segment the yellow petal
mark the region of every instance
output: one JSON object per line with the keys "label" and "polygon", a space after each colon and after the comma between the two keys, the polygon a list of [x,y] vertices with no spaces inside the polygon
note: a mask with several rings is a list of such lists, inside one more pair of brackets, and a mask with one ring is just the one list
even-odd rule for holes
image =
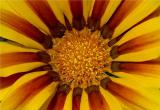
{"label": "yellow petal", "polygon": [[3,68],[0,69],[0,76],[2,77],[6,77],[16,73],[29,71],[33,69],[47,64],[40,62],[33,62],[31,63],[27,63],[15,65]]}
{"label": "yellow petal", "polygon": [[[160,106],[160,99],[158,98],[160,95],[160,94],[159,94],[154,91],[148,90],[148,89],[144,87],[139,83],[137,87],[137,83],[127,78],[112,78],[112,81],[118,84],[120,84],[119,86],[119,88],[121,84],[122,85],[121,89],[116,88],[117,90],[116,94],[117,94],[123,97],[127,98],[127,100],[129,100],[134,104],[141,106],[143,108],[151,110],[158,110],[158,109]],[[114,87],[110,87],[115,89]]]}
{"label": "yellow petal", "polygon": [[[105,16],[107,12],[106,11],[108,11],[108,9],[110,9],[112,4],[110,0],[101,0],[99,1],[99,0],[92,0],[92,2],[91,2],[91,9],[90,8],[89,19],[88,19],[88,26],[89,26],[89,28],[95,27],[94,28],[99,28],[99,26],[102,26],[102,25],[105,21],[102,21],[103,23],[101,23],[101,20],[104,15],[106,18],[105,19],[107,23],[107,17]],[[111,10],[109,10],[111,13],[114,13]],[[103,20],[104,20],[104,17]],[[104,14],[105,14],[105,15]],[[109,19],[109,18],[108,19]]]}
{"label": "yellow petal", "polygon": [[[40,19],[33,11],[25,2],[25,0],[17,0],[19,1],[15,0],[13,1],[7,0],[3,0],[1,1],[2,5],[1,8],[7,10],[8,10],[18,15],[27,20],[32,24],[36,26],[38,28],[43,32],[47,34],[50,34],[50,32],[48,28]],[[10,8],[12,9],[9,9]]]}
{"label": "yellow petal", "polygon": [[48,99],[42,106],[39,110],[47,110],[48,106],[50,102],[54,96],[54,95]]}
{"label": "yellow petal", "polygon": [[90,11],[92,2],[94,1],[91,0],[83,0],[83,15],[85,19],[86,23],[87,22]]}
{"label": "yellow petal", "polygon": [[106,22],[107,24],[107,22],[113,14],[121,2],[123,0],[110,0],[110,1],[104,13],[104,14],[101,19],[101,23],[100,26],[103,26]]}
{"label": "yellow petal", "polygon": [[63,110],[72,110],[72,98],[73,90],[69,90],[71,91],[68,93],[65,101]]}
{"label": "yellow petal", "polygon": [[113,72],[116,68],[118,71],[121,71],[135,75],[135,74],[140,75],[146,76],[155,77],[159,78],[160,74],[160,70],[159,59],[153,59],[155,60],[151,60],[143,62],[122,62],[116,63],[115,61],[115,65],[113,62],[112,66]]}
{"label": "yellow petal", "polygon": [[[43,71],[39,72],[35,72],[27,74],[23,76],[14,83],[12,87],[11,87],[9,92],[8,93],[4,98],[1,103],[1,107],[5,110],[12,110],[16,108],[21,102],[25,96],[22,95],[25,94],[25,92],[23,90],[21,91],[20,87],[22,87],[26,84],[27,84],[31,81],[33,83],[32,81],[35,79],[40,77],[41,76],[45,75],[47,73],[46,71]],[[33,86],[31,85],[26,85],[29,86]],[[25,91],[28,92],[29,92],[29,90]]]}
{"label": "yellow petal", "polygon": [[144,108],[142,108],[134,104],[129,102],[130,101],[125,101],[127,100],[120,98],[122,97],[116,96],[119,101],[120,101],[121,105],[124,110],[144,110]]}
{"label": "yellow petal", "polygon": [[[51,0],[47,0],[50,6],[56,17],[61,23],[65,25],[65,22],[63,14],[60,10],[58,6],[55,1]],[[62,2],[62,1],[61,0],[61,2]]]}
{"label": "yellow petal", "polygon": [[144,50],[149,49],[156,47],[160,47],[160,39],[159,35],[160,37],[160,32],[158,31],[157,31],[144,35],[142,35],[129,41],[128,41],[125,43],[119,46],[118,47],[118,54],[123,55],[121,54],[132,53]]}
{"label": "yellow petal", "polygon": [[119,56],[114,60],[117,61],[126,61],[131,62],[129,61],[135,62],[146,61],[158,58],[160,55],[160,50],[159,52],[160,48],[160,47],[152,47],[154,48],[145,49],[141,51],[131,53],[123,54]]}
{"label": "yellow petal", "polygon": [[111,110],[123,110],[119,101],[110,93],[106,90],[105,90],[101,87],[100,86],[100,91],[103,96],[108,104],[108,105],[110,109]]}
{"label": "yellow petal", "polygon": [[36,48],[42,50],[44,50],[44,47],[42,45],[35,41],[22,34],[19,33],[14,30],[13,30],[10,28],[4,25],[0,25],[0,36],[2,36],[4,38],[14,41],[18,43],[26,46],[27,47]]}
{"label": "yellow petal", "polygon": [[117,37],[118,36],[131,27],[137,23],[142,20],[150,14],[160,6],[160,4],[159,0],[145,0],[141,1],[137,7],[125,17],[121,23],[116,27],[114,32],[113,34],[113,38]]}
{"label": "yellow petal", "polygon": [[120,45],[123,44],[128,41],[142,35],[146,35],[150,33],[155,32],[160,30],[160,25],[157,24],[160,24],[160,17],[156,17],[154,18],[153,18],[149,20],[138,25],[126,33],[116,44],[116,45]]}
{"label": "yellow petal", "polygon": [[24,104],[17,108],[20,110],[22,109],[25,110],[39,110],[41,107],[46,101],[46,100],[55,95],[57,88],[56,90],[58,83],[57,82],[53,82],[50,84],[42,90],[37,94],[35,96],[34,95],[32,99],[32,97],[27,99]]}
{"label": "yellow petal", "polygon": [[16,52],[12,53],[0,54],[1,59],[0,70],[1,71],[0,76],[2,77],[6,77],[8,76],[16,73],[29,71],[34,69],[35,68],[46,65],[42,60],[42,58],[40,58],[39,53],[31,52]]}
{"label": "yellow petal", "polygon": [[160,78],[158,77],[154,77],[144,76],[136,74],[131,74],[122,72],[118,72],[113,74],[120,76],[118,77],[122,77],[130,79],[132,81],[133,81],[138,84],[139,83],[145,87],[150,88],[158,88],[156,89],[160,88]]}
{"label": "yellow petal", "polygon": [[55,0],[54,2],[58,5],[56,6],[60,6],[58,7],[62,12],[68,19],[71,24],[72,22],[72,16],[73,18],[71,11],[69,3],[69,0]]}
{"label": "yellow petal", "polygon": [[[6,95],[7,95],[10,90],[11,86],[8,87],[0,89],[0,102],[1,102]],[[0,104],[0,105],[1,105],[2,104]]]}
{"label": "yellow petal", "polygon": [[90,110],[89,104],[88,97],[87,93],[83,90],[81,98],[80,109],[81,110]]}
{"label": "yellow petal", "polygon": [[15,52],[38,52],[38,50],[25,48],[21,46],[19,46],[11,42],[0,42],[0,47],[1,51],[0,49],[0,54],[3,54]]}
{"label": "yellow petal", "polygon": [[93,9],[95,1],[96,0],[91,0],[90,2],[91,6],[90,7],[89,16],[93,15],[92,14]]}

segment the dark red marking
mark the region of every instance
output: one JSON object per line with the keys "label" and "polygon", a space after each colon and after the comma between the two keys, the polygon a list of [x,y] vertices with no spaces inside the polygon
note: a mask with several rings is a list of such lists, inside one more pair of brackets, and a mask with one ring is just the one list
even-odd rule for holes
{"label": "dark red marking", "polygon": [[110,55],[112,58],[113,59],[117,58],[119,55],[118,46],[114,46],[114,48],[113,46],[110,52]]}
{"label": "dark red marking", "polygon": [[119,36],[115,38],[114,38],[108,42],[108,46],[111,47],[121,39],[125,33],[124,33]]}
{"label": "dark red marking", "polygon": [[50,61],[51,61],[50,55],[45,51],[40,51],[36,53],[39,59],[43,62],[48,63]]}
{"label": "dark red marking", "polygon": [[101,36],[105,39],[110,39],[112,36],[113,32],[109,27],[107,24],[104,24],[102,28],[100,28],[101,34]]}

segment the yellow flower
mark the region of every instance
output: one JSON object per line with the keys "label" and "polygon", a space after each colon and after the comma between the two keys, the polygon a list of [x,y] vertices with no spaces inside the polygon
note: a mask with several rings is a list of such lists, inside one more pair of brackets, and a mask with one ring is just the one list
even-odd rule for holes
{"label": "yellow flower", "polygon": [[160,0],[0,0],[1,3],[0,8],[0,69],[0,109],[3,110],[160,110]]}

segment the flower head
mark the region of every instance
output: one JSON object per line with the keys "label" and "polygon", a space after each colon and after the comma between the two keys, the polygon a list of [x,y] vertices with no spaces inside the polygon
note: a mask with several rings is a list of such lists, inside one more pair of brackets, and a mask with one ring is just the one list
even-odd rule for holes
{"label": "flower head", "polygon": [[0,49],[0,107],[4,110],[90,110],[160,110],[160,34],[160,4],[159,0],[16,0],[1,0],[0,13]]}

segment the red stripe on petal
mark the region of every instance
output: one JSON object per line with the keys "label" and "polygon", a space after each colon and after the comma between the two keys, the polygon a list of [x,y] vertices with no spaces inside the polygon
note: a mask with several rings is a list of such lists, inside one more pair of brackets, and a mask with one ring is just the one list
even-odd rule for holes
{"label": "red stripe on petal", "polygon": [[110,18],[109,24],[108,24],[110,29],[113,30],[117,27],[126,16],[134,9],[141,0],[135,0],[137,1],[133,0],[135,1],[127,0],[123,0],[117,9],[115,13],[111,19]]}
{"label": "red stripe on petal", "polygon": [[99,28],[100,24],[100,20],[105,11],[107,6],[109,2],[109,0],[95,0],[93,8],[92,13],[88,20],[88,27],[94,31],[95,30]]}
{"label": "red stripe on petal", "polygon": [[50,65],[46,65],[44,66],[38,67],[32,70],[28,71],[29,72],[42,71],[51,71],[52,70],[52,66]]}
{"label": "red stripe on petal", "polygon": [[156,60],[152,60],[143,62],[113,62],[112,65],[112,71],[121,71],[129,73],[137,74],[146,75],[150,75],[159,74],[160,72],[160,60],[158,59],[154,59]]}
{"label": "red stripe on petal", "polygon": [[72,110],[80,110],[80,105],[82,92],[82,89],[77,87],[78,88],[74,88],[73,93],[72,106]]}
{"label": "red stripe on petal", "polygon": [[63,86],[59,86],[57,91],[55,95],[49,104],[48,108],[46,109],[49,110],[63,110],[64,105],[69,89],[70,89],[69,86],[65,85],[61,85]]}
{"label": "red stripe on petal", "polygon": [[89,102],[90,108],[92,110],[109,110],[108,105],[105,100],[101,93],[100,92],[98,87],[96,86],[91,86],[89,87],[88,87],[86,91],[87,91],[88,95]]}
{"label": "red stripe on petal", "polygon": [[157,46],[160,41],[160,38],[158,36],[159,32],[154,32],[152,33],[151,33],[137,37],[131,40],[126,42],[126,43],[123,44],[118,47],[118,52],[119,54],[123,54],[131,52],[139,51],[144,49],[148,47],[149,46],[150,46],[151,49],[152,45],[151,47],[150,45],[157,44]]}
{"label": "red stripe on petal", "polygon": [[[138,72],[139,71],[140,72],[148,70],[147,69],[145,65],[146,64],[136,63],[132,62],[134,63],[129,62],[131,63],[127,62],[121,62],[119,66],[119,69],[123,71],[134,72]],[[145,68],[144,69],[144,67],[145,67]]]}
{"label": "red stripe on petal", "polygon": [[64,35],[65,29],[64,25],[60,23],[54,14],[51,8],[47,2],[46,0],[41,0],[35,1],[31,0],[27,0],[28,5],[31,7],[40,18],[49,28],[54,38],[55,37],[62,37]]}
{"label": "red stripe on petal", "polygon": [[137,74],[142,74],[147,75],[147,73],[156,74],[160,72],[159,66],[160,68],[160,61],[159,64],[151,64],[153,63],[147,64],[146,62],[146,65],[144,61],[144,63],[121,63],[120,66],[120,70],[125,71],[131,73],[136,73],[137,71]]}
{"label": "red stripe on petal", "polygon": [[[137,26],[142,23],[152,18],[156,17],[160,15],[160,7],[159,7],[149,15],[139,22],[133,26],[129,28],[129,29],[124,32],[119,36],[113,39],[109,42],[109,46],[111,47],[112,46],[121,39],[126,32],[132,28]],[[121,17],[121,14],[120,16],[119,14],[120,17],[116,17],[119,16],[115,14],[119,13],[118,10],[121,11],[119,10],[124,1],[120,3],[122,4],[118,6],[120,7],[118,8],[117,9],[117,10],[113,16],[107,24],[104,24],[108,27],[106,28],[109,28],[110,32],[113,32],[114,30],[119,24],[122,20],[122,17],[126,14],[123,15],[123,12]],[[109,36],[106,34],[107,35],[103,37],[105,37]],[[125,11],[126,13],[127,8]],[[133,4],[135,5],[134,2]]]}
{"label": "red stripe on petal", "polygon": [[72,106],[73,110],[80,110],[80,106],[81,96],[74,96],[73,99],[72,105],[73,104]]}
{"label": "red stripe on petal", "polygon": [[138,23],[134,26],[136,26],[152,18],[160,16],[160,7],[159,7],[149,15],[142,20]]}
{"label": "red stripe on petal", "polygon": [[84,1],[80,0],[71,0],[69,1],[70,3],[70,8],[72,12],[73,18],[73,26],[78,30],[84,29],[83,28],[85,25],[85,21],[83,15],[83,3],[82,2]]}
{"label": "red stripe on petal", "polygon": [[62,93],[57,93],[54,97],[49,106],[47,110],[63,110],[64,102],[65,104],[66,94]]}
{"label": "red stripe on petal", "polygon": [[16,105],[12,105],[15,110],[19,105],[20,105],[29,97],[31,97],[37,93],[43,88],[52,82],[52,78],[48,75],[44,75],[42,76],[41,76],[26,83],[22,85],[18,88],[12,92],[12,96],[8,97],[5,101],[4,103],[13,102],[11,101],[16,101],[14,104]]}
{"label": "red stripe on petal", "polygon": [[139,103],[138,99],[141,99],[141,101],[146,101],[147,99],[148,98],[144,99],[146,98],[137,92],[129,88],[122,85],[116,83],[112,81],[110,81],[107,85],[107,90],[111,92],[113,95],[118,96],[122,98],[128,102],[129,102],[139,107],[144,110],[146,109]]}
{"label": "red stripe on petal", "polygon": [[17,74],[14,74],[10,76],[6,77],[0,77],[0,89],[3,88],[4,88],[12,84],[19,78],[25,74],[26,73],[21,73]]}
{"label": "red stripe on petal", "polygon": [[0,77],[0,81],[1,85],[0,83],[0,89],[8,86],[12,84],[18,79],[22,76],[28,73],[33,72],[40,71],[44,71],[51,70],[51,66],[50,65],[46,65],[44,66],[43,66],[33,69],[29,71],[18,73],[11,75],[7,77]]}
{"label": "red stripe on petal", "polygon": [[14,52],[16,53],[1,54],[0,55],[1,61],[0,68],[1,68],[13,65],[24,63],[30,62],[34,62],[41,61],[37,54],[32,52]]}
{"label": "red stripe on petal", "polygon": [[104,13],[109,2],[109,0],[95,0],[94,6],[92,12],[91,18],[95,20],[99,20],[102,16]]}
{"label": "red stripe on petal", "polygon": [[[50,38],[46,35],[43,33],[37,28],[26,20],[10,12],[6,11],[2,11],[1,14],[0,18],[1,22],[2,23],[10,27],[16,31],[27,36],[28,37],[38,42],[44,46],[46,48],[48,48],[52,46],[52,42]],[[47,43],[49,44],[46,44]]]}
{"label": "red stripe on petal", "polygon": [[72,29],[72,27],[69,21],[65,15],[64,16],[66,27],[70,32]]}
{"label": "red stripe on petal", "polygon": [[[149,49],[158,45],[160,41],[160,38],[157,36],[159,35],[159,31],[154,31],[156,32],[149,33],[144,35],[138,36],[135,38],[128,41],[124,43],[119,46],[112,47],[112,50],[110,52],[112,58],[115,58],[119,56],[120,55],[132,52],[135,52],[147,49]],[[116,42],[122,38],[122,36],[118,36],[120,37],[117,37],[111,40],[108,44],[109,46],[113,46]]]}
{"label": "red stripe on petal", "polygon": [[139,0],[135,1],[124,0],[124,2],[123,0],[121,4],[120,4],[112,18],[110,19],[109,24],[110,29],[114,30],[121,22],[129,13],[130,12],[135,8],[140,1]]}

